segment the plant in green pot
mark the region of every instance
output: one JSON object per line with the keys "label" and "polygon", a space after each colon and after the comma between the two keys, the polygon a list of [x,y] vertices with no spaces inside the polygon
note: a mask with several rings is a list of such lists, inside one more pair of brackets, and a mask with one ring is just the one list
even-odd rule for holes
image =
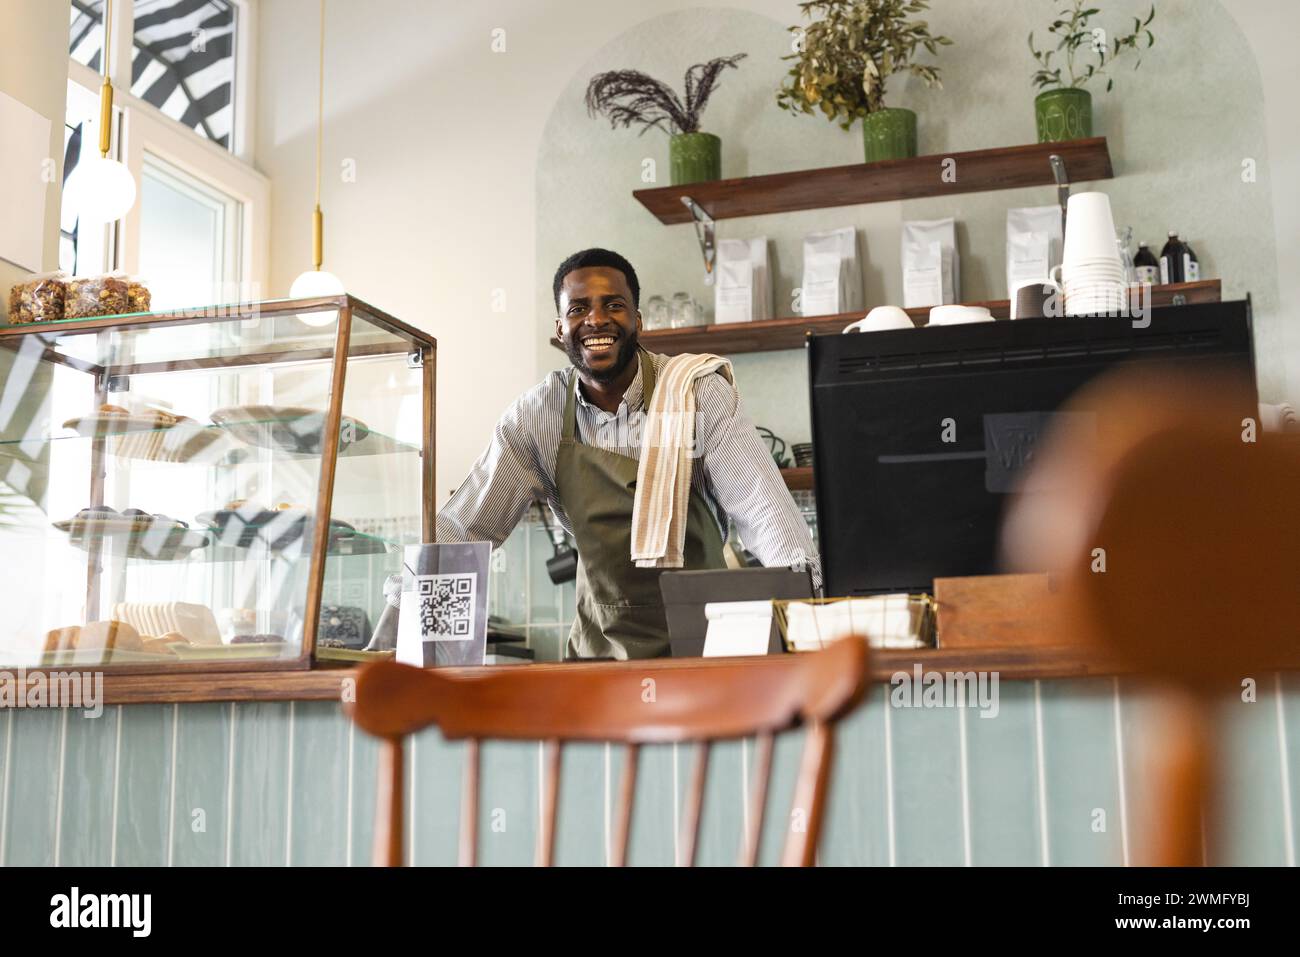
{"label": "plant in green pot", "polygon": [[811,114],[819,111],[847,131],[858,118],[862,120],[866,162],[912,157],[917,153],[917,125],[914,111],[885,106],[886,80],[897,73],[908,73],[921,79],[929,87],[942,87],[937,66],[913,62],[920,47],[934,55],[939,47],[953,43],[948,37],[931,35],[926,21],[909,18],[928,9],[928,0],[816,0],[798,4],[805,17],[823,16],[806,27],[793,27],[795,52],[783,58],[795,61],[776,97],[781,109]]}
{"label": "plant in green pot", "polygon": [[[1047,32],[1056,41],[1040,49],[1036,46],[1033,31],[1029,35],[1029,47],[1038,67],[1031,80],[1041,91],[1034,100],[1038,142],[1052,142],[1092,137],[1092,98],[1085,85],[1105,76],[1107,92],[1114,88],[1114,80],[1108,70],[1118,60],[1130,54],[1136,57],[1133,68],[1140,66],[1141,52],[1154,44],[1154,36],[1149,27],[1155,16],[1154,4],[1145,19],[1134,17],[1132,32],[1110,38],[1104,28],[1089,25],[1101,9],[1085,5],[1090,0],[1070,0],[1071,6],[1060,11]],[[1050,0],[1055,5],[1062,0]]]}
{"label": "plant in green pot", "polygon": [[585,100],[589,115],[602,114],[610,120],[612,127],[640,126],[642,134],[653,126],[669,134],[671,183],[677,185],[721,178],[721,140],[715,134],[700,131],[701,115],[725,68],[733,68],[747,55],[742,53],[694,65],[684,75],[685,96],[681,98],[666,84],[639,71],[631,70],[610,71],[593,76],[587,88]]}

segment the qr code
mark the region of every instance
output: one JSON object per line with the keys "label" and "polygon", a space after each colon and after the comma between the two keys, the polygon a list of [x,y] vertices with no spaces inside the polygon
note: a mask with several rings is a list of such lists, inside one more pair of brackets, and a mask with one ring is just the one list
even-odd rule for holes
{"label": "qr code", "polygon": [[476,591],[476,574],[468,573],[418,576],[415,583],[419,606],[421,640],[467,640],[471,637]]}

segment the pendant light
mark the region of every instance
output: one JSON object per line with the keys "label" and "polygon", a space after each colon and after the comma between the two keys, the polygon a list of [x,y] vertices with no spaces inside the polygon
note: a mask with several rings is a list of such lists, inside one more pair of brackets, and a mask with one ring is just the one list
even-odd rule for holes
{"label": "pendant light", "polygon": [[[321,269],[323,258],[323,216],[320,204],[322,148],[325,16],[325,0],[320,1],[320,34],[316,160],[315,208],[313,214],[313,269],[305,271],[296,278],[290,289],[290,298],[306,298],[341,294],[345,291],[341,280],[333,274]],[[321,326],[331,324],[336,318],[332,311],[307,314],[300,314],[299,318],[308,325]]]}
{"label": "pendant light", "polygon": [[113,91],[109,68],[111,50],[112,0],[105,0],[103,19],[103,47],[101,54],[103,77],[100,100],[99,143],[100,156],[81,162],[74,170],[67,184],[69,203],[80,219],[96,224],[106,224],[121,219],[134,205],[137,193],[135,181],[125,165],[109,157],[113,119]]}

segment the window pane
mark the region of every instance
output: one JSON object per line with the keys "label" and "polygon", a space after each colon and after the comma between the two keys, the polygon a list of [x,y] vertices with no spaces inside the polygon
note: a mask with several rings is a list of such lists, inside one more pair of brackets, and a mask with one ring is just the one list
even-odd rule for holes
{"label": "window pane", "polygon": [[78,62],[88,66],[97,71],[101,69],[100,57],[103,39],[102,30],[103,0],[72,0],[71,7],[70,42],[70,56]]}
{"label": "window pane", "polygon": [[233,124],[233,96],[236,17],[234,7],[225,0],[134,0],[134,43],[131,92],[195,131],[229,149]]}
{"label": "window pane", "polygon": [[99,100],[98,95],[69,80],[65,116],[63,186],[60,222],[60,269],[79,275],[96,275],[110,268],[109,256],[111,249],[107,241],[107,230],[100,225],[83,228],[66,185],[79,164],[98,155]]}
{"label": "window pane", "polygon": [[[76,268],[78,237],[78,219],[71,209],[71,203],[63,202],[61,206],[59,268],[70,274],[75,274]],[[64,170],[63,183],[66,197],[66,183],[80,160],[81,145],[85,123],[70,110],[65,118],[64,143]]]}
{"label": "window pane", "polygon": [[223,300],[227,280],[237,277],[237,264],[229,262],[232,239],[238,235],[239,203],[199,180],[147,154],[143,166],[140,196],[140,275],[152,292],[153,311],[212,304]]}

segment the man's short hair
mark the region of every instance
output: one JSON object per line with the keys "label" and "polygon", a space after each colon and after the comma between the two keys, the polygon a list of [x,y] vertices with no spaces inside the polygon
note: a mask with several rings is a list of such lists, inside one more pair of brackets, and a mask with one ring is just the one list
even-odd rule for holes
{"label": "man's short hair", "polygon": [[566,275],[578,269],[596,267],[613,268],[623,273],[632,294],[634,308],[639,308],[640,285],[635,271],[630,262],[618,253],[602,248],[589,248],[573,254],[565,259],[556,270],[553,281],[553,293],[557,315],[560,308],[559,299],[563,281]]}

